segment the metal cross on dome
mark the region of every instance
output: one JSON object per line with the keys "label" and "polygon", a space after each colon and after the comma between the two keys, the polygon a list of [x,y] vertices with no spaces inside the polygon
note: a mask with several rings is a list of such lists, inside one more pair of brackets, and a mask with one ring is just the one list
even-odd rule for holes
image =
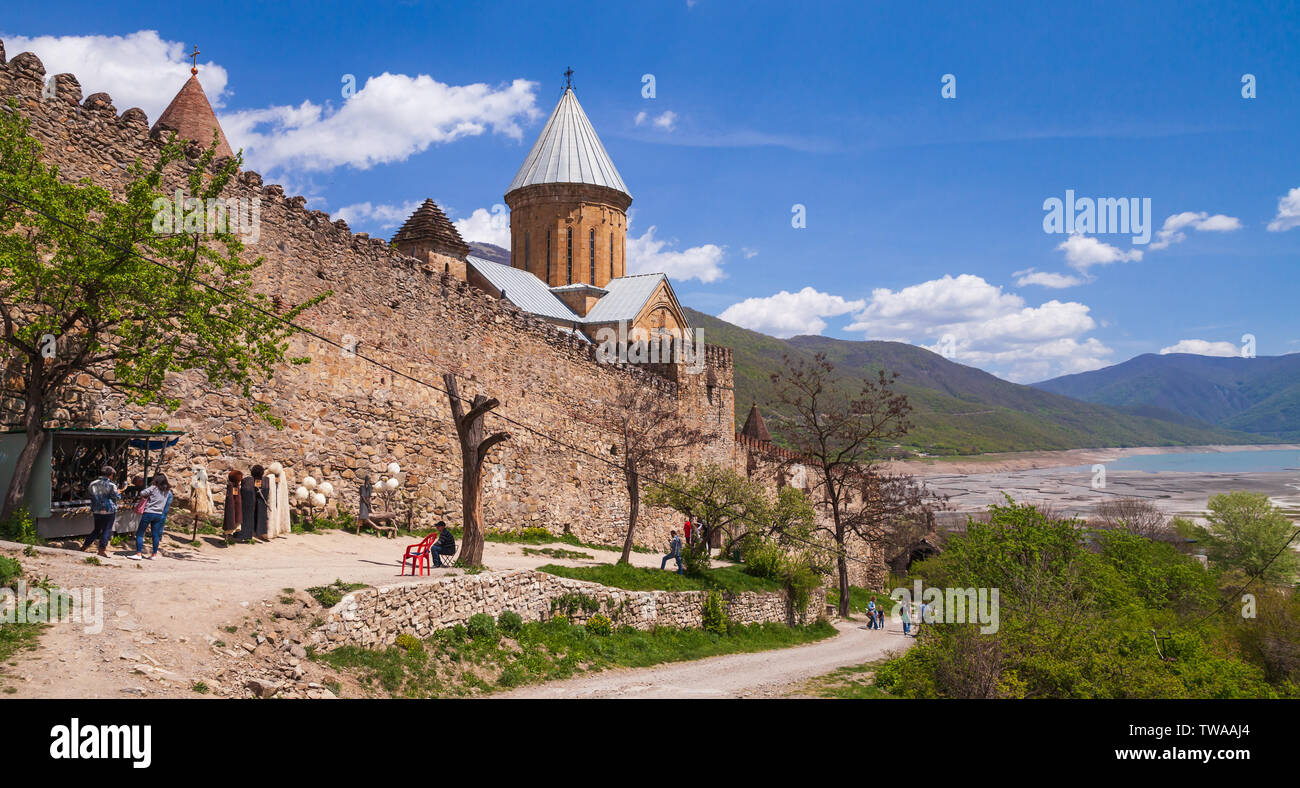
{"label": "metal cross on dome", "polygon": [[192,74],[197,74],[197,57],[201,54],[196,44],[191,55],[192,61],[192,68],[191,70]]}
{"label": "metal cross on dome", "polygon": [[565,90],[568,90],[572,88],[572,76],[574,72],[571,67],[568,67],[564,73],[566,80],[565,86]]}

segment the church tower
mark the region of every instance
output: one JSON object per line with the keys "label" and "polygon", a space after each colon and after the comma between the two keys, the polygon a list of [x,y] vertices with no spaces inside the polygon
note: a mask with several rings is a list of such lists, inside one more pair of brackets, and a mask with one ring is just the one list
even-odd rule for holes
{"label": "church tower", "polygon": [[626,274],[626,212],[633,199],[576,98],[570,82],[566,82],[564,93],[503,198],[511,210],[511,266],[529,271],[552,288],[582,283],[599,288]]}

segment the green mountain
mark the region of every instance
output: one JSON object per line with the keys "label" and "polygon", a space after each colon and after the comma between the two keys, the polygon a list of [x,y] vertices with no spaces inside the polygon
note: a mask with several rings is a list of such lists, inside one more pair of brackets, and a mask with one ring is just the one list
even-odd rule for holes
{"label": "green mountain", "polygon": [[1300,353],[1273,357],[1229,358],[1182,354],[1146,354],[1104,369],[1061,377],[1035,384],[1035,388],[1136,413],[1153,414],[1196,421],[1280,441],[1300,441]]}
{"label": "green mountain", "polygon": [[900,342],[849,341],[817,336],[802,336],[784,340],[747,330],[694,310],[686,309],[688,321],[703,331],[704,341],[733,349],[737,427],[756,401],[778,443],[786,420],[774,401],[770,375],[783,367],[783,357],[811,359],[816,352],[824,353],[851,387],[881,368],[899,373],[899,387],[912,402],[914,426],[906,441],[909,446],[931,454],[951,454],[1080,448],[1266,442],[1259,436],[1215,427],[1180,415],[1128,412],[1103,405],[1091,404],[1028,386],[1007,382],[981,370],[957,364],[922,348]]}

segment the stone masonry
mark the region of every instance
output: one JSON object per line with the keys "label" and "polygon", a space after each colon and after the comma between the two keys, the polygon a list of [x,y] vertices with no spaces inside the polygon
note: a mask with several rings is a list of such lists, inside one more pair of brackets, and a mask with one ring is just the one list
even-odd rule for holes
{"label": "stone masonry", "polygon": [[[596,611],[576,609],[568,615],[573,623],[583,624],[597,613],[609,617],[614,625],[646,630],[657,627],[694,628],[702,627],[702,609],[707,592],[628,591],[531,570],[513,570],[446,577],[426,582],[411,582],[361,590],[348,594],[325,615],[324,623],[312,631],[313,645],[325,652],[346,645],[381,648],[394,644],[399,633],[425,638],[435,631],[466,623],[476,612],[496,616],[508,610],[517,613],[526,621],[542,621],[553,615],[552,602],[567,595],[580,594],[600,605]],[[749,592],[723,595],[729,619],[738,623],[811,623],[823,614],[825,607],[825,588],[814,591],[804,612],[793,615],[784,592]]]}

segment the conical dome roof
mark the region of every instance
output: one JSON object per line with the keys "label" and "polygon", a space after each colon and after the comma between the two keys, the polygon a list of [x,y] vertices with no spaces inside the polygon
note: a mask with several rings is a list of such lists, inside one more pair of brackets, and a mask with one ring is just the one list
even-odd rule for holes
{"label": "conical dome roof", "polygon": [[212,141],[213,129],[217,134],[217,156],[233,156],[233,152],[221,128],[196,75],[192,74],[153,126],[153,130],[165,129],[174,130],[180,138],[193,141],[206,148]]}
{"label": "conical dome roof", "polygon": [[460,257],[469,253],[470,249],[454,225],[432,199],[426,199],[402,226],[392,240],[394,246],[419,241],[430,241],[454,252]]}
{"label": "conical dome roof", "polygon": [[506,194],[530,185],[552,183],[580,183],[609,187],[630,196],[629,192],[571,88],[566,88],[564,93],[531,151],[509,187]]}
{"label": "conical dome roof", "polygon": [[741,434],[748,438],[759,441],[767,442],[771,442],[771,436],[760,413],[756,403],[753,403],[745,423],[742,429]]}

